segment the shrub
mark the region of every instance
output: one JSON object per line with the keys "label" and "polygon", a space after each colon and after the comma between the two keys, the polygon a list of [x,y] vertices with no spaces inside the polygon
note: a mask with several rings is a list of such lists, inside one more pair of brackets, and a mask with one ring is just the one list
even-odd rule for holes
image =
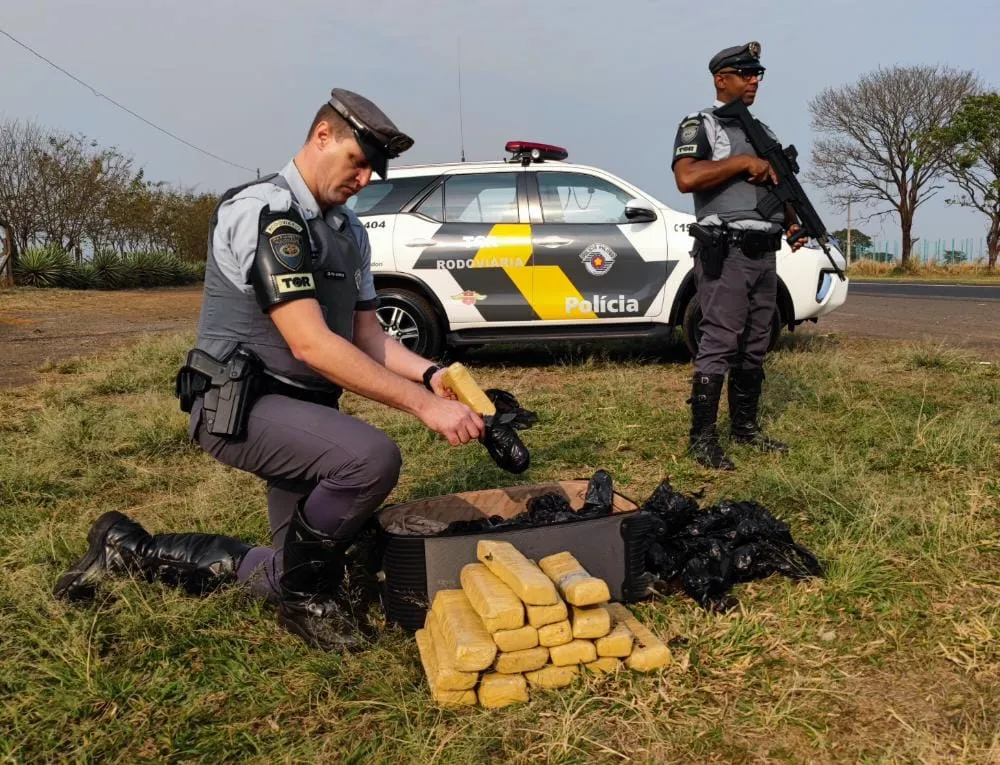
{"label": "shrub", "polygon": [[69,255],[57,246],[48,245],[43,247],[29,248],[20,256],[14,268],[15,282],[22,285],[37,287],[50,287],[63,286],[69,269],[74,265]]}

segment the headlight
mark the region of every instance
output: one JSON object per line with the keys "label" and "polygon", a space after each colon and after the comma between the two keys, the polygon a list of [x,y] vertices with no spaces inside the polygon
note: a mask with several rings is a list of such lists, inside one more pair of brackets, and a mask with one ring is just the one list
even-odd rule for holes
{"label": "headlight", "polygon": [[821,271],[819,277],[817,286],[816,297],[817,303],[822,303],[823,301],[829,293],[833,285],[833,273],[829,271]]}

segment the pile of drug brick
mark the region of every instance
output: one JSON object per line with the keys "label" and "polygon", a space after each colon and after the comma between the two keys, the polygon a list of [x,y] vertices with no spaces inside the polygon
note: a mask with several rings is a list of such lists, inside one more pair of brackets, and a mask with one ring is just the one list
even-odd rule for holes
{"label": "pile of drug brick", "polygon": [[570,684],[582,668],[599,673],[615,672],[623,665],[636,671],[652,671],[670,663],[670,650],[623,605],[611,602],[607,582],[589,575],[569,551],[544,557],[535,564],[508,542],[480,540],[477,545],[478,562],[465,565],[460,574],[461,589],[441,590],[434,597],[423,628],[416,632],[416,642],[433,698],[441,705],[480,705],[493,708],[528,700],[528,688],[559,688]]}

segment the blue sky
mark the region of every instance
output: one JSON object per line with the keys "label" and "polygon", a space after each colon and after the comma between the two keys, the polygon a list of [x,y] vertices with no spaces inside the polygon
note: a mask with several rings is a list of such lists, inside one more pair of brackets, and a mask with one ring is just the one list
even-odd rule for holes
{"label": "blue sky", "polygon": [[[375,100],[417,143],[405,157],[407,163],[451,161],[459,158],[458,43],[461,39],[465,152],[468,160],[501,158],[507,139],[540,140],[567,146],[572,160],[607,168],[680,210],[691,211],[691,201],[675,190],[669,164],[675,128],[683,114],[709,104],[713,95],[706,61],[721,48],[759,39],[767,72],[754,112],[807,159],[812,142],[806,103],[824,87],[846,84],[880,66],[927,64],[974,70],[987,85],[1000,86],[1000,4],[994,0],[912,1],[860,0],[682,3],[662,1],[526,0],[349,1],[171,0],[7,0],[0,8],[0,27],[116,100],[179,136],[238,164],[267,171],[279,168],[296,150],[315,110],[334,86],[356,90]],[[0,119],[32,119],[44,126],[84,134],[131,154],[151,178],[216,192],[246,179],[247,173],[192,150],[128,115],[0,36]],[[985,217],[946,206],[947,188],[917,212],[915,233],[926,238],[984,236]],[[844,226],[845,214],[829,207],[819,192],[811,190],[830,230]],[[870,234],[898,239],[895,219],[859,225]]]}

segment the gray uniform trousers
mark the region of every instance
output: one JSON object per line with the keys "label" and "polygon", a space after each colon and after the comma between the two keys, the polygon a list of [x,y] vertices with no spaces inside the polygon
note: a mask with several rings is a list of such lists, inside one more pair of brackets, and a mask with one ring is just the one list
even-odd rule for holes
{"label": "gray uniform trousers", "polygon": [[730,368],[747,369],[761,368],[770,342],[773,316],[776,309],[777,292],[776,253],[769,253],[752,258],[746,256],[738,246],[731,244],[718,279],[705,279],[701,259],[695,258],[694,269],[699,305],[702,315],[699,325],[700,337],[695,364],[695,374],[726,374]]}
{"label": "gray uniform trousers", "polygon": [[269,522],[273,546],[255,548],[248,553],[238,573],[239,580],[249,581],[253,592],[264,598],[277,598],[285,531],[298,503],[305,498],[304,516],[312,528],[344,542],[355,535],[397,484],[402,460],[398,445],[373,426],[333,408],[280,395],[263,395],[249,412],[246,438],[237,442],[210,434],[200,425],[200,401],[192,411],[191,432],[198,445],[222,463],[254,474],[266,481]]}

